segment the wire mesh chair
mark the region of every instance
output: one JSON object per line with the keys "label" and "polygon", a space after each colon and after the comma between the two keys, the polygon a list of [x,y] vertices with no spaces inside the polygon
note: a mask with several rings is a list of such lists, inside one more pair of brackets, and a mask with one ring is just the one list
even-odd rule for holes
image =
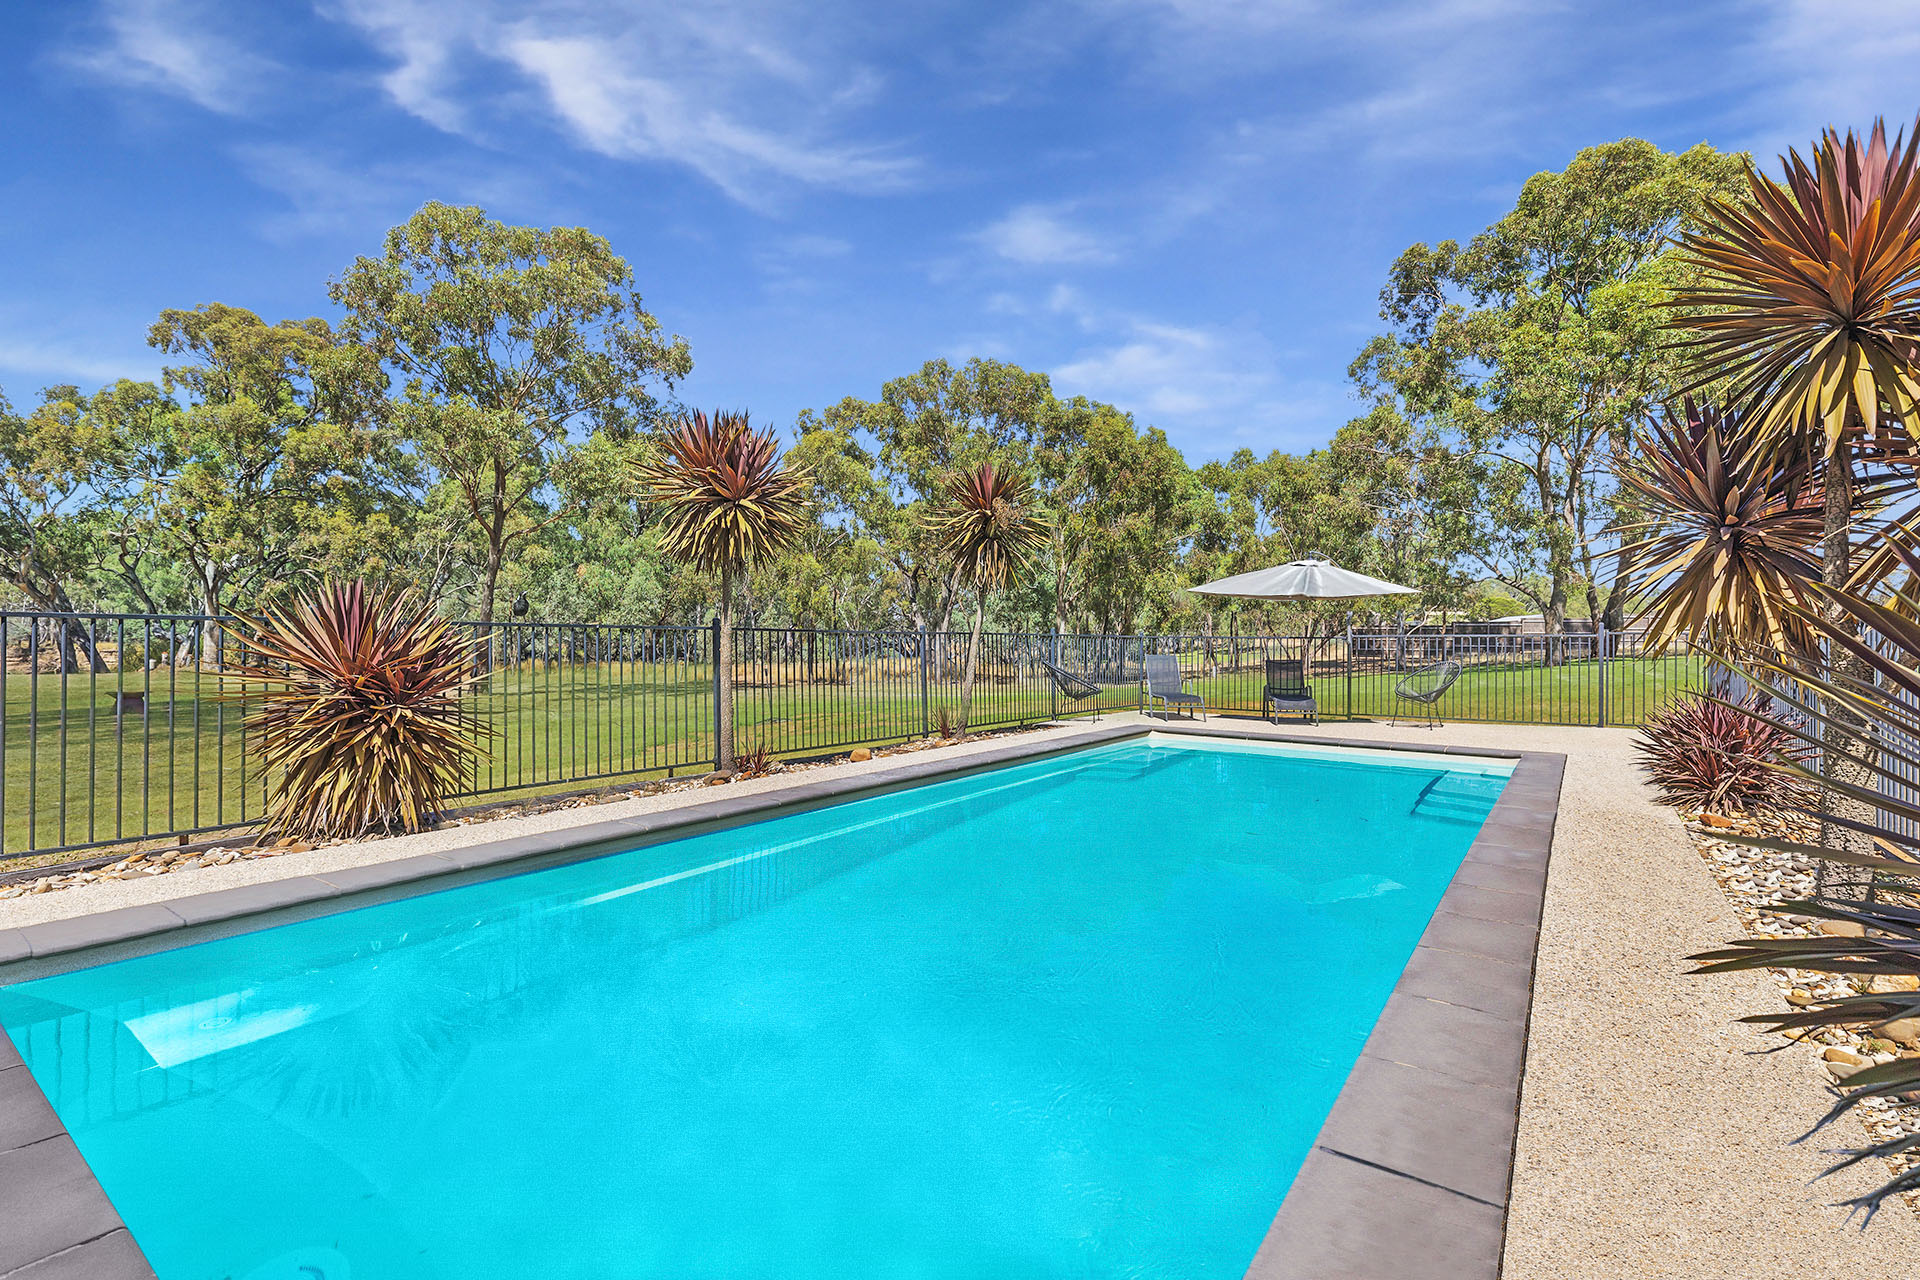
{"label": "wire mesh chair", "polygon": [[[1051,683],[1060,694],[1075,702],[1100,695],[1102,687],[1091,680],[1068,671],[1044,659],[1036,659],[1039,666],[1045,670]],[[1098,723],[1099,707],[1097,702],[1093,708],[1094,722]]]}
{"label": "wire mesh chair", "polygon": [[[1465,669],[1460,662],[1448,659],[1406,674],[1395,686],[1395,695],[1398,700],[1424,707],[1424,727],[1432,728],[1438,725],[1436,705],[1452,686]],[[1395,725],[1402,717],[1396,708]]]}

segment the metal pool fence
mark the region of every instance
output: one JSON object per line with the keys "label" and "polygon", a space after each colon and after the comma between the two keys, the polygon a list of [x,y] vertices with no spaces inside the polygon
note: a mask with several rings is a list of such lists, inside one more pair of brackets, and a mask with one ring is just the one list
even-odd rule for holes
{"label": "metal pool fence", "polygon": [[[249,708],[243,692],[222,684],[237,621],[190,615],[0,613],[0,781],[0,858],[196,836],[257,821],[269,785],[242,727]],[[1464,673],[1435,709],[1443,719],[1565,724],[1636,725],[1668,696],[1701,683],[1701,662],[1682,650],[1646,653],[1636,636],[1348,633],[1324,636],[982,634],[969,727],[995,728],[1140,707],[1143,656],[1170,653],[1212,711],[1260,715],[1267,658],[1302,661],[1325,718],[1386,717],[1402,711],[1393,690],[1404,673],[1447,657],[1463,663]],[[488,727],[488,746],[462,791],[464,798],[578,789],[600,783],[707,770],[715,766],[716,627],[506,621],[459,624],[471,634],[479,676],[468,695]],[[958,724],[969,634],[741,627],[733,635],[736,752],[797,756],[921,737]],[[1055,687],[1048,665],[1078,676],[1098,691],[1076,698]]]}

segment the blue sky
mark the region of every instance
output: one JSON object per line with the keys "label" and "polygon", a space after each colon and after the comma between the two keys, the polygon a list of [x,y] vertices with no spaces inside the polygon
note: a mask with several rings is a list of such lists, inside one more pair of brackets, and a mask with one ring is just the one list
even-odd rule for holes
{"label": "blue sky", "polygon": [[508,221],[591,226],[633,263],[649,309],[690,341],[696,367],[686,399],[746,408],[776,425],[941,357],[998,356],[1052,374],[1058,390],[1109,400],[1166,429],[1194,463],[1240,447],[1301,449],[1324,441],[1353,411],[1344,369],[1377,324],[1375,298],[1389,263],[1411,242],[1469,235],[1503,212],[1528,174],[1562,166],[1580,146],[1633,134],[1675,149],[1700,141],[1771,155],[1827,124],[1913,119],[1920,6],[1847,0],[1582,4],[1446,0],[1350,5],[1299,0],[1060,0],[1004,9],[977,4],[424,0],[78,0],[8,5],[0,19],[0,116],[8,143],[0,176],[0,386],[20,405],[45,384],[154,374],[143,333],[160,308],[220,300],[278,318],[330,313],[324,284],[428,198],[479,204]]}

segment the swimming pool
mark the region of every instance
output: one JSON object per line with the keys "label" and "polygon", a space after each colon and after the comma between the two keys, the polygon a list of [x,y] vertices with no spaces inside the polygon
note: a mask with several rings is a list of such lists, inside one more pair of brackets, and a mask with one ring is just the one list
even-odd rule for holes
{"label": "swimming pool", "polygon": [[1509,762],[1162,739],[1158,734],[0,988],[3,1023],[162,1280],[540,1276],[1240,1276],[1423,929],[1503,784]]}

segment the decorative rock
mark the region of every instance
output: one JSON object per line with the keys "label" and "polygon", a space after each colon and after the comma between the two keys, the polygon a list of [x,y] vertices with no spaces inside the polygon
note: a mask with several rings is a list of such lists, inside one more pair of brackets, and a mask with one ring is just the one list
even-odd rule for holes
{"label": "decorative rock", "polygon": [[851,762],[865,762],[873,759],[873,753],[869,748],[861,747],[855,749],[848,755]]}
{"label": "decorative rock", "polygon": [[1856,922],[1824,919],[1819,922],[1818,929],[1827,936],[1845,937],[1864,937],[1864,926]]}
{"label": "decorative rock", "polygon": [[1883,1038],[1910,1047],[1920,1047],[1920,1017],[1909,1017],[1892,1020],[1875,1027],[1876,1034]]}
{"label": "decorative rock", "polygon": [[1834,1063],[1858,1066],[1866,1063],[1866,1058],[1848,1048],[1839,1046],[1834,1046],[1826,1049],[1822,1055],[1823,1060],[1829,1063]]}
{"label": "decorative rock", "polygon": [[1876,975],[1869,980],[1868,992],[1878,994],[1887,994],[1920,991],[1920,976],[1912,975]]}
{"label": "decorative rock", "polygon": [[1830,1062],[1826,1064],[1828,1070],[1837,1081],[1844,1081],[1857,1074],[1868,1069],[1870,1064],[1863,1062],[1857,1063]]}
{"label": "decorative rock", "polygon": [[1795,987],[1788,991],[1785,998],[1789,1003],[1799,1007],[1804,1007],[1813,1003],[1815,998],[1810,992],[1803,988]]}

